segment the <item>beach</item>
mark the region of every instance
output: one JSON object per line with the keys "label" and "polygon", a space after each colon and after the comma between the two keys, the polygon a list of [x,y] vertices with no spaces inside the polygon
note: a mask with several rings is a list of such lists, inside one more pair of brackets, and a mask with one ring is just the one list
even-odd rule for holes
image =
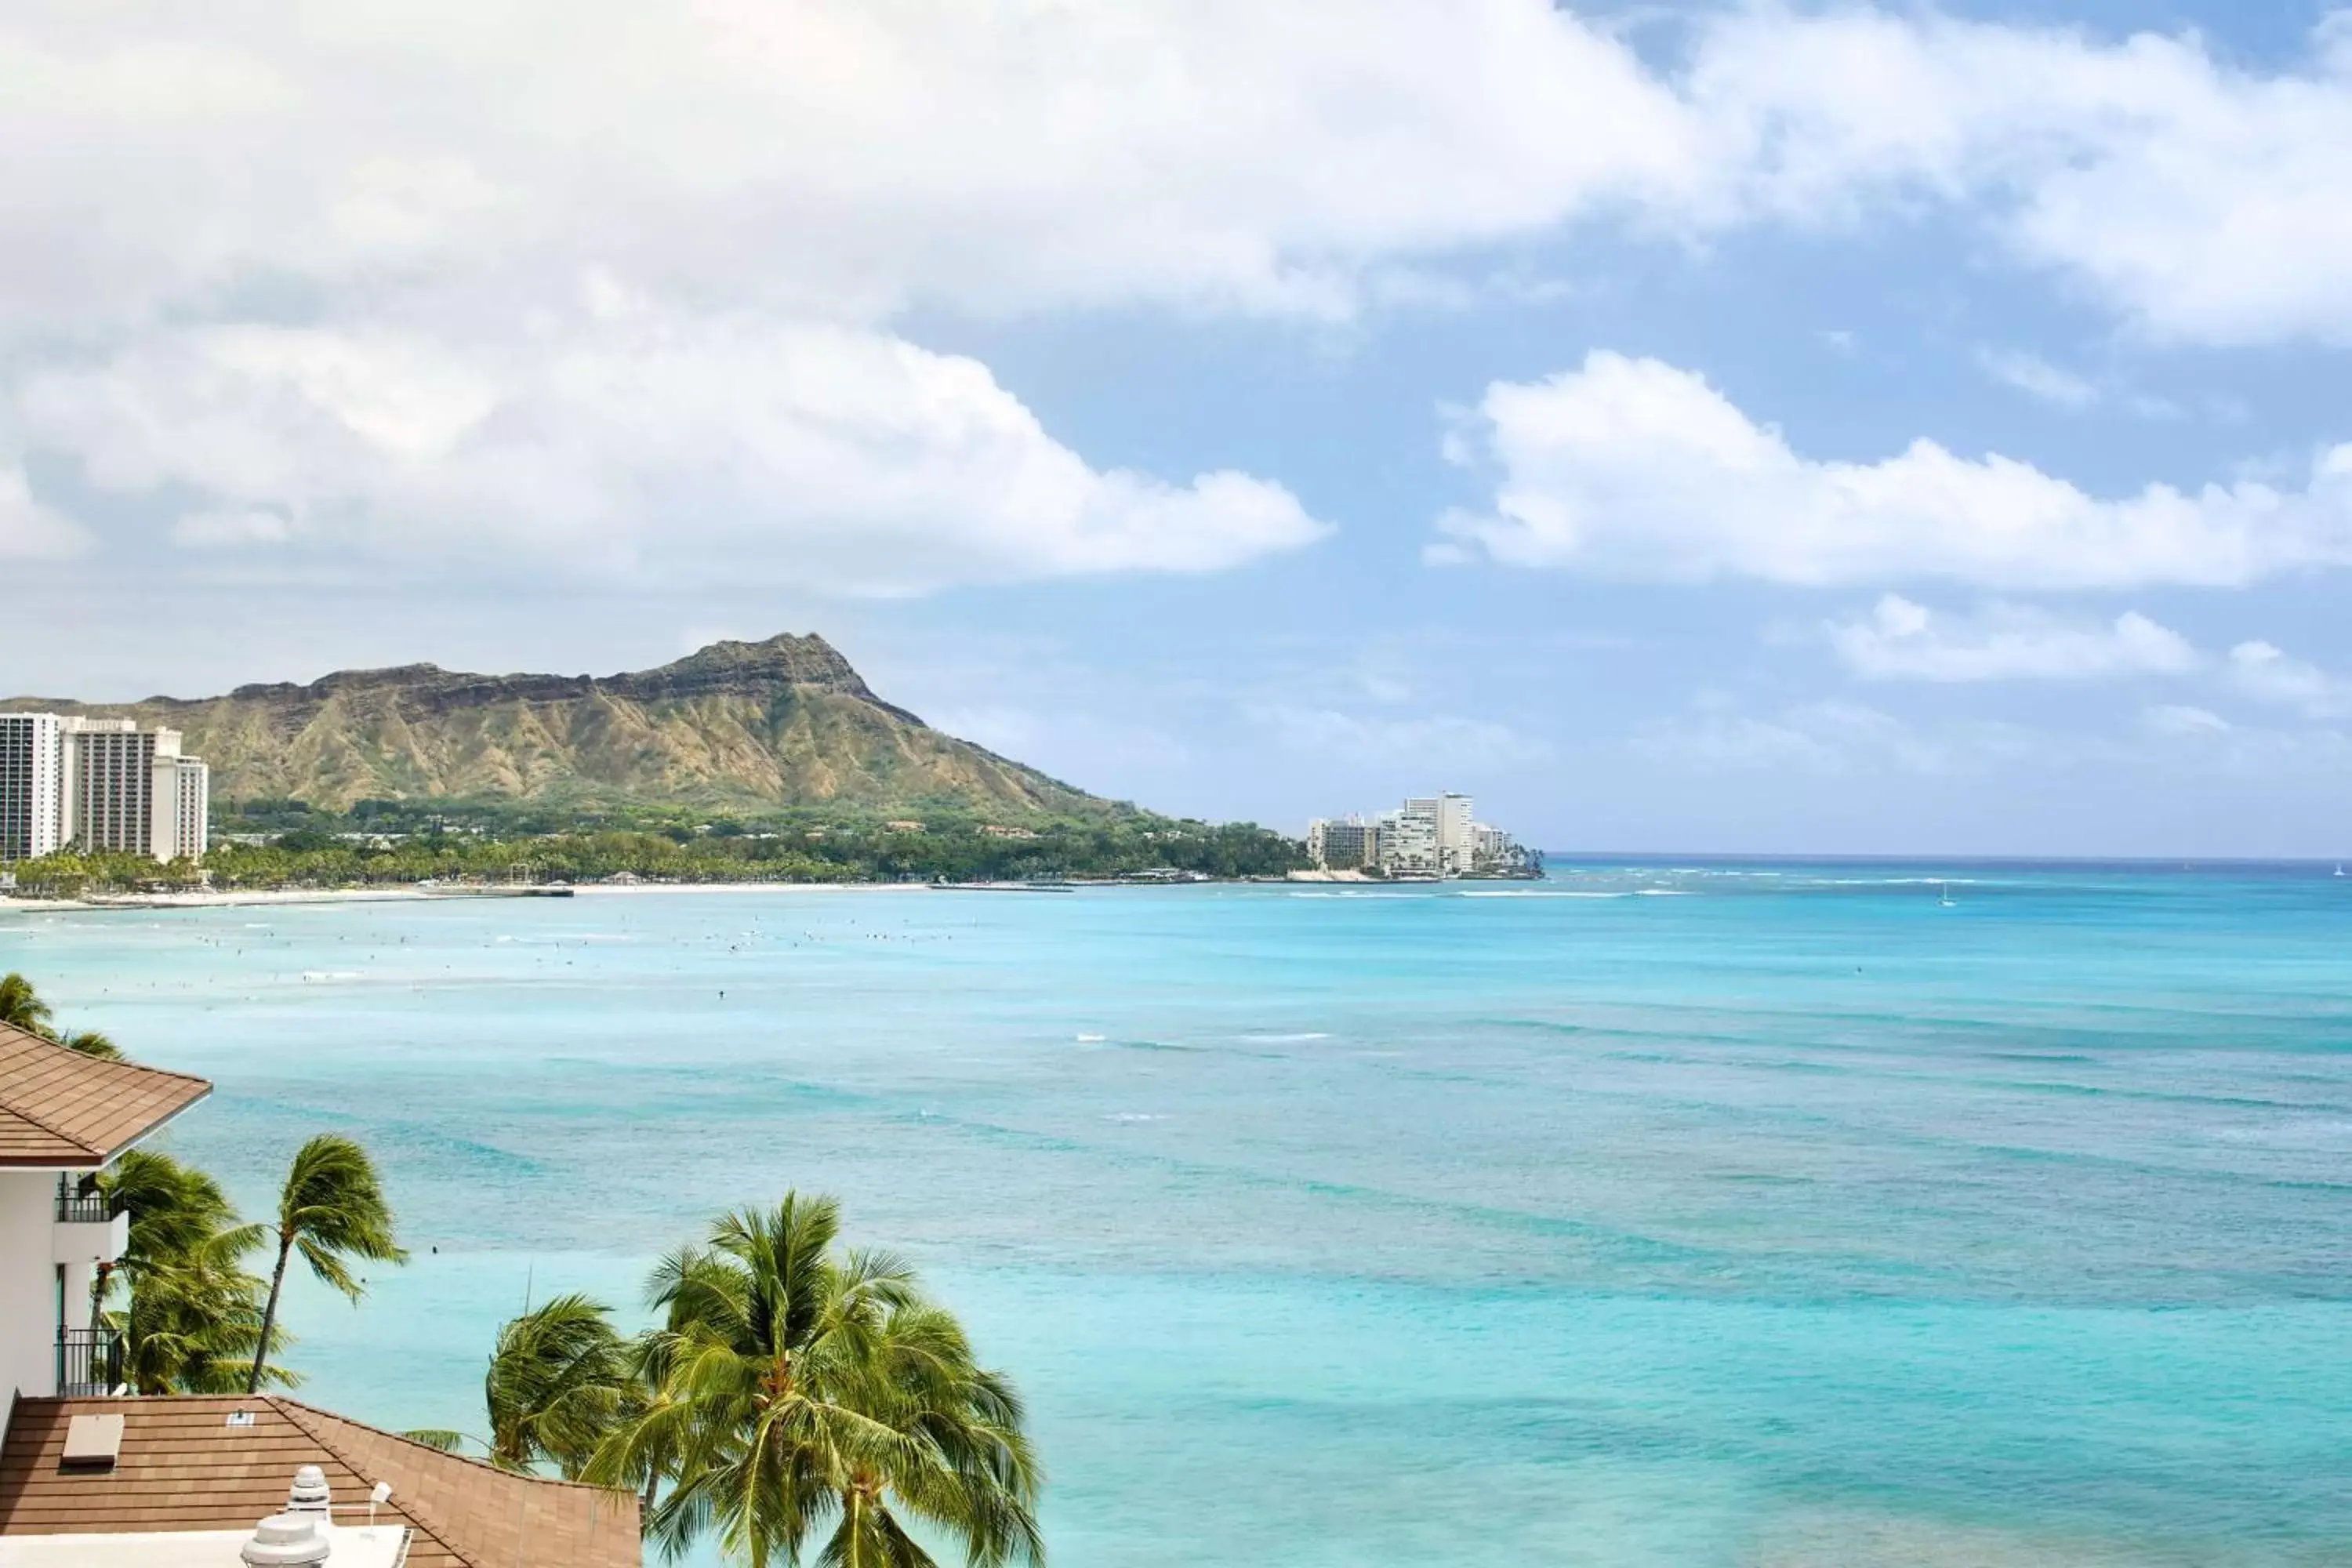
{"label": "beach", "polygon": [[405,885],[335,889],[265,889],[138,893],[75,899],[0,898],[0,914],[39,912],[257,908],[560,896],[605,898],[684,894],[746,894],[782,891],[803,893],[858,890],[892,891],[930,890],[926,883],[847,881],[833,883],[639,883],[541,886]]}
{"label": "beach", "polygon": [[306,1396],[396,1428],[475,1420],[488,1339],[524,1300],[577,1288],[635,1310],[646,1266],[719,1208],[803,1187],[840,1195],[855,1238],[907,1253],[1028,1395],[1051,1478],[1045,1519],[1056,1562],[1139,1568],[1214,1562],[1895,1568],[2304,1568],[2352,1552],[2352,1288],[2347,1287],[2352,900],[2323,870],[1688,865],[1569,866],[1528,886],[1269,885],[874,900],[772,887],[694,897],[434,900],[0,915],[0,965],[37,975],[64,1019],[219,1087],[167,1134],[173,1150],[221,1173],[250,1212],[288,1149],[313,1130],[348,1131],[377,1154],[415,1256],[353,1310],[306,1285],[291,1302]]}

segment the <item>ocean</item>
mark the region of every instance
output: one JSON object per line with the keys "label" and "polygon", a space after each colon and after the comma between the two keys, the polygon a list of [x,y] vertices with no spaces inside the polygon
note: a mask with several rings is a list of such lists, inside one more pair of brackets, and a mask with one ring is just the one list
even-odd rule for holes
{"label": "ocean", "polygon": [[479,1374],[497,1325],[528,1300],[583,1288],[635,1314],[646,1267],[715,1212],[801,1189],[839,1196],[854,1239],[905,1252],[1027,1394],[1051,1481],[1045,1514],[1055,1563],[1086,1568],[1205,1564],[1983,1565],[2294,1565],[2352,1561],[2352,883],[2322,868],[1559,861],[1542,884],[1386,888],[1219,886],[1031,893],[808,889],[0,916],[0,967],[30,974],[69,1026],[103,1027],[137,1058],[212,1078],[217,1093],[165,1135],[257,1212],[293,1147],[326,1128],[359,1136],[385,1172],[415,1261],[376,1273],[360,1308],[306,1287],[290,1299],[305,1396],[383,1426],[479,1427]]}

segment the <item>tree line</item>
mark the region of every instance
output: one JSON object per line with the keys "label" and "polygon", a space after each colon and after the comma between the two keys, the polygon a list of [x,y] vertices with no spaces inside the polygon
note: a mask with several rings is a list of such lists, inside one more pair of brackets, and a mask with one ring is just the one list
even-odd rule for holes
{"label": "tree line", "polygon": [[413,884],[431,880],[589,881],[627,873],[649,880],[818,882],[922,880],[1007,880],[1130,876],[1159,868],[1222,879],[1279,875],[1307,864],[1302,844],[1251,824],[1160,824],[1118,821],[1052,823],[1013,837],[985,824],[946,824],[900,831],[881,826],[792,826],[760,832],[731,822],[701,827],[585,829],[533,834],[429,831],[399,837],[313,827],[294,828],[257,843],[222,841],[200,861],[157,862],[142,857],[66,852],[20,863],[15,869],[20,890],[50,897],[157,886],[254,889]]}
{"label": "tree line", "polygon": [[[650,1328],[625,1334],[609,1306],[577,1293],[560,1296],[513,1319],[499,1331],[485,1376],[480,1429],[413,1431],[409,1436],[516,1472],[546,1473],[639,1494],[646,1535],[673,1556],[712,1536],[729,1556],[755,1565],[794,1561],[820,1537],[819,1561],[849,1568],[929,1568],[931,1543],[952,1542],[971,1565],[1044,1561],[1035,1510],[1043,1481],[1019,1395],[1004,1374],[982,1366],[959,1321],[924,1292],[912,1268],[889,1252],[845,1247],[835,1201],[787,1192],[774,1206],[730,1212],[659,1262],[646,1286]],[[268,1219],[246,1223],[212,1177],[160,1152],[126,1151],[98,1181],[130,1207],[130,1245],[94,1283],[94,1315],[125,1339],[125,1379],[139,1394],[224,1394],[299,1384],[281,1358],[292,1342],[278,1309],[293,1260],[356,1303],[366,1291],[356,1264],[404,1262],[393,1214],[367,1152],[348,1137],[321,1133],[297,1152]],[[0,979],[0,1019],[58,1039],[47,1008],[21,974]],[[266,1279],[247,1266],[257,1256],[270,1264]]]}

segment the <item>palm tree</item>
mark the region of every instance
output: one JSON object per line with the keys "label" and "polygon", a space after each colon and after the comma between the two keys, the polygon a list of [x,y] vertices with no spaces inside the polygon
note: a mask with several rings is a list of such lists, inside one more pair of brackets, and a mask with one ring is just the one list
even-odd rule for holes
{"label": "palm tree", "polygon": [[648,1530],[674,1557],[712,1528],[729,1552],[763,1568],[774,1558],[794,1563],[812,1534],[829,1526],[820,1561],[845,1568],[929,1568],[909,1526],[958,1542],[971,1565],[1044,1560],[1034,1510],[1042,1479],[1024,1431],[1021,1401],[1003,1375],[980,1368],[956,1319],[923,1297],[908,1268],[886,1253],[838,1250],[839,1212],[833,1200],[788,1194],[773,1211],[732,1213],[716,1222],[707,1246],[683,1247],[656,1268],[650,1295],[667,1321],[641,1342],[651,1394],[645,1411],[602,1445],[584,1473],[592,1482],[640,1485],[667,1475],[672,1489],[649,1510]]}
{"label": "palm tree", "polygon": [[11,973],[0,977],[0,1023],[45,1038],[55,1038],[50,1024],[53,1010],[38,995],[34,986],[21,973]]}
{"label": "palm tree", "polygon": [[81,1054],[102,1059],[118,1061],[125,1059],[120,1049],[102,1032],[82,1031],[62,1036],[53,1026],[53,1010],[22,973],[11,973],[0,978],[0,1023],[64,1046]]}
{"label": "palm tree", "polygon": [[264,1377],[289,1258],[299,1251],[314,1276],[356,1302],[364,1292],[364,1284],[350,1272],[349,1258],[403,1263],[407,1254],[396,1244],[393,1217],[368,1155],[358,1143],[339,1134],[319,1134],[305,1143],[296,1155],[280,1196],[277,1222],[264,1233],[275,1235],[277,1251],[246,1391],[257,1392]]}
{"label": "palm tree", "polygon": [[[121,1156],[100,1184],[128,1205],[131,1217],[128,1245],[120,1263],[101,1271],[94,1289],[102,1305],[115,1277],[128,1284],[128,1304],[108,1316],[125,1336],[126,1380],[142,1394],[236,1392],[246,1382],[247,1364],[260,1341],[263,1282],[243,1267],[243,1260],[262,1240],[262,1226],[240,1223],[218,1184],[209,1175],[158,1153],[134,1150]],[[267,1379],[282,1386],[295,1380],[274,1366]],[[272,1332],[272,1350],[283,1349],[289,1338],[281,1328]]]}
{"label": "palm tree", "polygon": [[469,1441],[484,1447],[496,1468],[522,1473],[551,1464],[568,1479],[577,1479],[602,1442],[645,1407],[631,1344],[611,1324],[611,1308],[575,1292],[557,1298],[509,1321],[499,1333],[484,1384],[488,1437],[446,1430],[413,1431],[405,1436],[453,1452]]}
{"label": "palm tree", "polygon": [[78,1053],[99,1059],[112,1061],[122,1061],[127,1059],[108,1036],[99,1031],[84,1030],[61,1037],[58,1043]]}

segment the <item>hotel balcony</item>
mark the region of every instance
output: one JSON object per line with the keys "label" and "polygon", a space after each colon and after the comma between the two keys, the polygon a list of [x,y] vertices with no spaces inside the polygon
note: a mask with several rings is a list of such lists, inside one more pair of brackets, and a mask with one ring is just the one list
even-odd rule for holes
{"label": "hotel balcony", "polygon": [[57,1188],[52,1261],[58,1264],[98,1264],[117,1262],[127,1248],[130,1215],[120,1195],[100,1189],[82,1190],[71,1176],[60,1176]]}
{"label": "hotel balcony", "polygon": [[59,1397],[104,1397],[122,1390],[125,1348],[122,1334],[109,1328],[60,1331],[57,1342],[57,1385]]}

